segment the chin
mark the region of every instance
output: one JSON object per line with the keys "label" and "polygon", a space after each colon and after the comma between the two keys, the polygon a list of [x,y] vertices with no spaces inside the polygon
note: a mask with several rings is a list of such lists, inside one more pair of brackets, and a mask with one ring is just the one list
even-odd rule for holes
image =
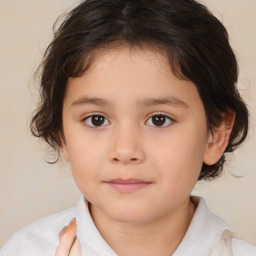
{"label": "chin", "polygon": [[128,209],[119,209],[111,211],[111,213],[109,213],[113,219],[117,220],[118,221],[133,224],[144,223],[151,220],[153,216],[149,216],[148,212],[144,209],[138,208],[131,208],[131,207]]}

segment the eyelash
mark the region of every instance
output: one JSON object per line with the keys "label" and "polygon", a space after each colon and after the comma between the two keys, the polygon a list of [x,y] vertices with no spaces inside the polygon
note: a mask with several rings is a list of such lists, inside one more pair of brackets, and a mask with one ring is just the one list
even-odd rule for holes
{"label": "eyelash", "polygon": [[[166,119],[169,120],[170,124],[164,126],[160,126],[152,125],[154,127],[158,128],[162,128],[169,127],[173,122],[174,124],[175,120],[169,116],[162,113],[155,113],[155,114],[150,116],[147,120],[147,123],[149,119],[150,121],[150,118],[160,116],[160,117],[164,117],[166,118],[165,121],[166,123]],[[86,122],[89,118],[96,117],[94,116],[103,117],[106,121],[107,119],[104,115],[97,113],[91,113],[93,114],[89,115],[82,119],[82,123],[83,122],[87,123]],[[90,125],[87,124],[85,125],[91,128],[100,128],[106,126],[106,125],[102,125],[98,126]],[[103,124],[106,122],[104,120],[104,123]]]}

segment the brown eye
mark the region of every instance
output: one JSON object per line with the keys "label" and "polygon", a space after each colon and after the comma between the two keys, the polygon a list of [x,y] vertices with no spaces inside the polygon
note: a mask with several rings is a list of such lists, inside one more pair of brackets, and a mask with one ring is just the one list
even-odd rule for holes
{"label": "brown eye", "polygon": [[147,122],[147,124],[152,125],[158,127],[165,127],[170,125],[173,121],[171,118],[165,115],[153,115],[155,116],[151,116]]}
{"label": "brown eye", "polygon": [[105,117],[101,115],[92,115],[85,118],[86,125],[87,124],[89,126],[95,127],[99,127],[104,125],[104,126],[109,123]]}

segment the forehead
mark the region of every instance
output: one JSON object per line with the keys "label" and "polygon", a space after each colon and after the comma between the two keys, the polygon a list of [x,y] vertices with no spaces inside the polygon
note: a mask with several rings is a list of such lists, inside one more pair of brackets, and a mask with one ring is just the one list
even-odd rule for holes
{"label": "forehead", "polygon": [[186,103],[202,103],[197,92],[196,87],[191,81],[178,79],[173,73],[166,55],[163,51],[158,51],[148,48],[137,48],[121,47],[98,52],[95,56],[93,64],[81,77],[69,79],[66,92],[66,97],[76,100],[83,96],[87,95],[93,97],[108,98],[117,102],[122,99],[127,101],[127,98],[135,99],[137,105],[141,98],[152,98],[152,96],[163,98],[175,98]]}

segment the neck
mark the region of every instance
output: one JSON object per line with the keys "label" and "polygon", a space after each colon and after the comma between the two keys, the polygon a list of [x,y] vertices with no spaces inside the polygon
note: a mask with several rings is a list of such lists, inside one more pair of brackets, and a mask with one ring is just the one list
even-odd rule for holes
{"label": "neck", "polygon": [[190,199],[188,197],[179,208],[172,212],[162,216],[155,220],[144,223],[130,223],[117,221],[112,219],[97,208],[91,205],[90,206],[90,211],[95,224],[104,239],[119,256],[126,256],[130,255],[137,256],[149,256],[154,255],[169,256],[173,254],[181,242],[189,226],[196,208]]}

